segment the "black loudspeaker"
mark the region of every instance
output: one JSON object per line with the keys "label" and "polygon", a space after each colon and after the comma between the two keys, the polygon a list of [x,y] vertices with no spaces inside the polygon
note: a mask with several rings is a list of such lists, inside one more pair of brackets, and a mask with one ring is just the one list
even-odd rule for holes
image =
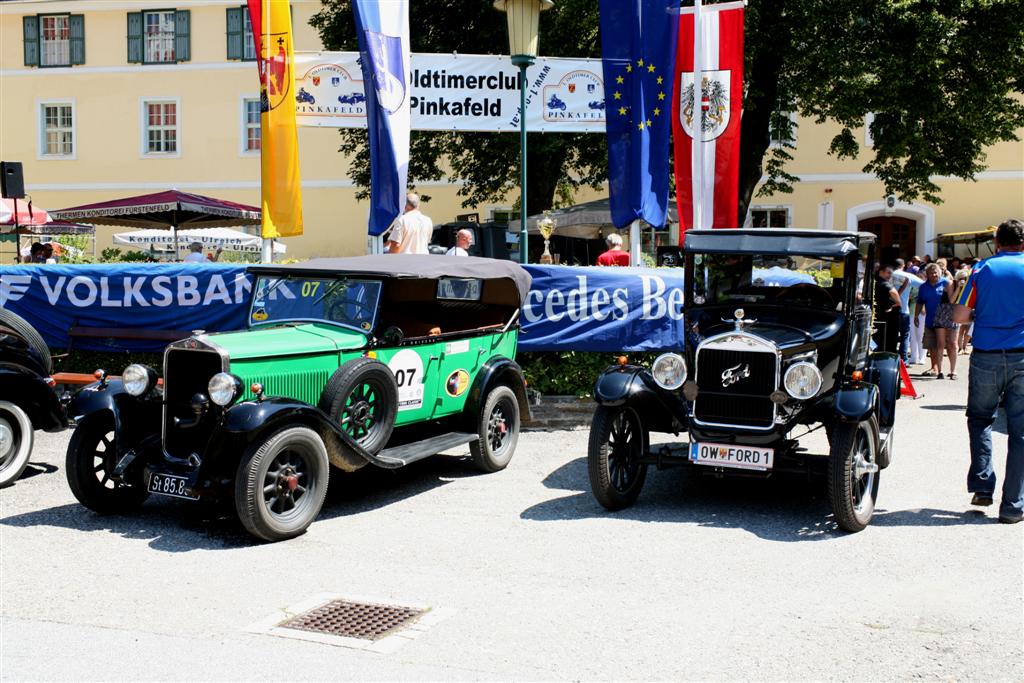
{"label": "black loudspeaker", "polygon": [[4,198],[25,198],[22,162],[0,162],[0,195]]}
{"label": "black loudspeaker", "polygon": [[682,267],[684,263],[682,248],[678,246],[659,246],[657,249],[657,265],[660,267]]}

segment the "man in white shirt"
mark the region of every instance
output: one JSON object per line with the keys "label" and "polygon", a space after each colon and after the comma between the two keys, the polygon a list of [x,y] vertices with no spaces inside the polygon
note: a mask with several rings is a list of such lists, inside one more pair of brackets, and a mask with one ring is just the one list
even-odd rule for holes
{"label": "man in white shirt", "polygon": [[456,245],[447,250],[446,255],[451,256],[469,256],[468,249],[473,243],[473,234],[471,230],[467,229],[460,229],[456,234]]}
{"label": "man in white shirt", "polygon": [[433,231],[433,224],[430,218],[419,211],[420,198],[415,193],[408,193],[404,213],[395,222],[387,239],[387,247],[388,253],[400,253],[429,254],[428,247]]}
{"label": "man in white shirt", "polygon": [[207,263],[209,262],[207,258],[202,252],[203,248],[201,242],[193,242],[190,246],[190,253],[182,260],[186,263]]}

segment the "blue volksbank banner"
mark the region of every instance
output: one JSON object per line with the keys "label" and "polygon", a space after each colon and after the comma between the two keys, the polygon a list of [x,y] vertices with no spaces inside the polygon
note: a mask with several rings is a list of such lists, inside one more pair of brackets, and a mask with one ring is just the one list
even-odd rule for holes
{"label": "blue volksbank banner", "polygon": [[[225,265],[153,264],[59,265],[0,267],[0,304],[33,324],[52,348],[68,348],[71,327],[223,331],[243,328],[246,324],[252,281],[243,266]],[[682,269],[597,268],[527,265],[534,282],[521,311],[520,350],[641,351],[678,347],[682,338]],[[160,351],[164,344],[158,341],[84,338],[74,339],[74,349]]]}

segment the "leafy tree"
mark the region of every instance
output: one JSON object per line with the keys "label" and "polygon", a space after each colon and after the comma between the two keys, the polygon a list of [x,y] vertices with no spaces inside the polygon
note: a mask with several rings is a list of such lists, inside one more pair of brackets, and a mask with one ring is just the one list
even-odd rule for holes
{"label": "leafy tree", "polygon": [[[1024,125],[1024,4],[1021,0],[750,0],[746,10],[746,78],[741,129],[740,213],[743,217],[761,178],[766,178],[759,195],[790,191],[797,178],[785,170],[793,146],[770,146],[772,130],[784,137],[792,124],[779,110],[794,111],[816,122],[835,121],[841,126],[828,151],[840,158],[853,158],[861,151],[854,132],[872,112],[873,157],[862,169],[882,179],[886,192],[906,200],[942,201],[932,175],[949,175],[970,179],[985,167],[984,147],[1013,139]],[[413,132],[409,183],[442,178],[447,170],[465,182],[459,190],[466,207],[502,199],[518,186],[518,135],[485,133]],[[597,187],[606,179],[606,150],[602,134],[531,134],[528,147],[528,213],[533,214],[551,207],[558,197],[582,185]],[[414,52],[504,53],[508,51],[505,17],[485,1],[437,0],[409,4]],[[541,18],[541,53],[569,57],[599,57],[598,3],[593,0],[561,0]],[[324,9],[311,21],[328,49],[356,50],[355,25],[349,0],[324,0]],[[341,151],[352,159],[352,175],[366,197],[370,174],[364,131],[342,131]]]}

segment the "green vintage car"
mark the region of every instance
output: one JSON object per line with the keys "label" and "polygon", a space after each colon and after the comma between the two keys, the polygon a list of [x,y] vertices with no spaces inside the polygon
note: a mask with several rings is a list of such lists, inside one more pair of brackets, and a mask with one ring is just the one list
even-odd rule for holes
{"label": "green vintage car", "polygon": [[137,508],[151,493],[189,499],[231,500],[246,530],[272,542],[302,534],[318,515],[327,490],[329,464],[349,473],[367,464],[393,469],[467,443],[475,466],[490,473],[506,467],[517,444],[521,416],[528,413],[524,378],[515,358],[520,306],[530,286],[530,275],[511,261],[440,256],[389,255],[313,260],[298,264],[252,266],[254,279],[247,330],[194,336],[172,344],[165,351],[162,387],[153,368],[132,364],[119,379],[105,378],[79,392],[68,411],[77,424],[67,452],[66,473],[73,493],[84,506],[105,514]]}

